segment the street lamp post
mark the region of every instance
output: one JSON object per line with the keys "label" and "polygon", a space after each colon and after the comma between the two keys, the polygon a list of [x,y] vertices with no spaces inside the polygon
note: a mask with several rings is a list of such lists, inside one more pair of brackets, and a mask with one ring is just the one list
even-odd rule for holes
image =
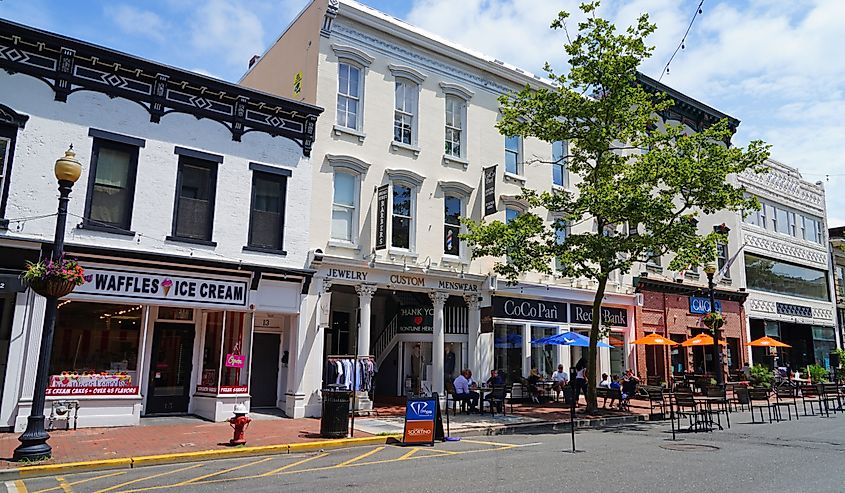
{"label": "street lamp post", "polygon": [[[50,360],[57,312],[58,298],[49,295],[46,299],[46,305],[37,365],[37,370],[31,410],[24,433],[19,438],[21,444],[14,450],[13,460],[39,460],[51,458],[51,446],[47,443],[49,436],[44,427],[44,410]],[[59,198],[56,227],[51,257],[54,261],[60,259],[63,254],[66,220],[69,197],[73,186],[81,174],[82,166],[76,159],[71,145],[63,157],[55,162],[54,173],[58,181]]]}
{"label": "street lamp post", "polygon": [[[724,387],[724,379],[722,358],[722,354],[719,342],[720,340],[720,329],[716,324],[713,328],[713,344],[715,371],[715,376],[716,384],[720,387]],[[716,264],[711,262],[704,266],[704,270],[708,280],[708,292],[710,307],[710,313],[716,313],[715,296],[715,287],[714,276],[717,270]]]}

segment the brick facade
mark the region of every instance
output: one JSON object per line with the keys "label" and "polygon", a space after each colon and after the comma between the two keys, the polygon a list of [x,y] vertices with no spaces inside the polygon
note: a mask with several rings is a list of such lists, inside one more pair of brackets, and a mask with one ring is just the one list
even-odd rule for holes
{"label": "brick facade", "polygon": [[[652,332],[669,337],[679,342],[708,330],[701,321],[703,315],[690,313],[689,296],[707,296],[699,292],[688,294],[681,292],[669,284],[665,290],[653,283],[637,288],[643,297],[643,305],[636,308],[636,337],[640,338]],[[733,369],[738,369],[748,360],[746,348],[746,315],[742,300],[745,295],[732,292],[724,293],[717,290],[716,298],[721,304],[725,324],[721,329],[722,337],[730,342],[734,341]],[[642,377],[660,375],[662,381],[667,381],[668,371],[668,359],[667,350],[659,346],[636,346],[637,374]],[[685,348],[677,346],[685,355],[684,372],[695,372],[693,350],[702,351],[697,348]],[[727,346],[722,346],[723,369],[728,370]],[[687,286],[686,292],[692,291]]]}

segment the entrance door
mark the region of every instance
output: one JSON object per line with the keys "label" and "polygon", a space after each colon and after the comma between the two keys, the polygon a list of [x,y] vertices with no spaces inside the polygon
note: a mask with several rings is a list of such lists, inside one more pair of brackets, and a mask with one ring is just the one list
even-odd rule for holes
{"label": "entrance door", "polygon": [[250,383],[251,407],[276,407],[278,399],[278,383],[281,334],[263,333],[255,333],[253,337],[253,345],[252,349],[253,355]]}
{"label": "entrance door", "polygon": [[191,373],[192,367],[193,344],[195,333],[194,325],[164,323],[155,323],[150,370],[150,376],[146,409],[146,414],[176,414],[188,412]]}

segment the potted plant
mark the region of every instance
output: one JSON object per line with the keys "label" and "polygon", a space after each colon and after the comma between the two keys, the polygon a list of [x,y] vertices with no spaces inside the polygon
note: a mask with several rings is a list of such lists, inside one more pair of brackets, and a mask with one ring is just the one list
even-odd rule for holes
{"label": "potted plant", "polygon": [[723,316],[718,312],[708,312],[702,319],[705,326],[712,330],[719,329],[724,325],[725,321]]}
{"label": "potted plant", "polygon": [[63,256],[58,259],[42,259],[36,262],[27,262],[26,270],[21,275],[22,281],[36,292],[42,296],[60,298],[72,292],[75,287],[82,285],[85,281],[83,269],[75,259],[68,259]]}
{"label": "potted plant", "polygon": [[750,368],[751,382],[754,387],[770,388],[773,377],[772,371],[768,368],[760,364],[756,364]]}
{"label": "potted plant", "polygon": [[813,384],[822,383],[827,379],[828,373],[827,369],[822,366],[813,364],[806,367],[805,371]]}

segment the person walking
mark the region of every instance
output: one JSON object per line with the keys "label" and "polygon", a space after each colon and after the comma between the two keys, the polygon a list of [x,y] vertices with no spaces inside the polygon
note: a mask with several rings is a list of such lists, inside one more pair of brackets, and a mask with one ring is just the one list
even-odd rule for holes
{"label": "person walking", "polygon": [[574,397],[576,405],[577,405],[581,392],[585,395],[587,394],[587,364],[585,358],[581,357],[576,364],[575,368],[576,370],[575,382]]}

